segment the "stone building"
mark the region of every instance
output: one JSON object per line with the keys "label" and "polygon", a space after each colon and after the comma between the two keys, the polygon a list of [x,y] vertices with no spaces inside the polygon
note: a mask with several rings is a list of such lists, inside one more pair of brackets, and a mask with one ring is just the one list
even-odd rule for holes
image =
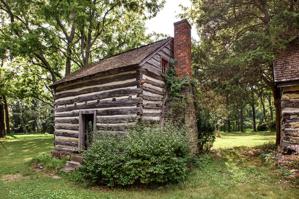
{"label": "stone building", "polygon": [[[176,63],[175,67],[179,77],[183,77],[187,75],[191,76],[191,25],[185,20],[174,23],[175,34],[174,38],[169,38],[146,45],[99,61],[83,68],[58,81],[52,85],[55,95],[55,153],[77,153],[88,148],[96,134],[106,133],[117,134],[122,134],[126,133],[129,127],[134,125],[139,121],[162,122],[165,105],[166,90],[165,85],[165,73],[171,63]],[[193,131],[194,135],[191,136],[196,148],[197,132]],[[190,117],[194,118],[194,112],[190,111],[184,118]],[[194,127],[194,122],[190,121],[186,124]]]}
{"label": "stone building", "polygon": [[287,48],[279,57],[274,63],[274,80],[277,86],[280,91],[281,101],[281,123],[280,144],[283,154],[299,154],[299,37],[291,42]]}

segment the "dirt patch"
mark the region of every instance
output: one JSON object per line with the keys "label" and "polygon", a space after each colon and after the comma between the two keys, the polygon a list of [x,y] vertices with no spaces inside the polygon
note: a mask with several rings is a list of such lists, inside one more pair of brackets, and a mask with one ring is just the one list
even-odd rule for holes
{"label": "dirt patch", "polygon": [[9,174],[7,175],[3,175],[1,178],[2,181],[9,182],[17,181],[29,178],[27,177],[26,177],[20,174]]}

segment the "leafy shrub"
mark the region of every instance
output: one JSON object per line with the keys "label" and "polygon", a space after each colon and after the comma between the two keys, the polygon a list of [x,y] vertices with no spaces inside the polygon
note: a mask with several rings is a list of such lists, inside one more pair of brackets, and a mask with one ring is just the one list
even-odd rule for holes
{"label": "leafy shrub", "polygon": [[201,109],[203,110],[199,111],[197,118],[197,122],[199,133],[198,138],[199,138],[198,142],[198,146],[200,151],[203,152],[209,151],[211,147],[212,147],[215,140],[215,126],[212,121],[211,116],[208,114],[210,113],[203,108]]}
{"label": "leafy shrub", "polygon": [[90,183],[112,186],[126,186],[135,184],[152,185],[171,183],[175,183],[184,180],[187,174],[188,168],[189,154],[187,142],[184,134],[184,130],[168,125],[163,129],[153,126],[144,126],[140,125],[131,130],[126,137],[120,137],[109,135],[103,135],[94,142],[90,149],[85,152],[83,156],[83,163],[79,171],[84,180]]}
{"label": "leafy shrub", "polygon": [[61,168],[63,168],[66,163],[66,159],[58,159],[48,154],[44,153],[32,159],[31,162],[34,167],[41,169],[45,169],[50,171],[54,171],[58,172]]}

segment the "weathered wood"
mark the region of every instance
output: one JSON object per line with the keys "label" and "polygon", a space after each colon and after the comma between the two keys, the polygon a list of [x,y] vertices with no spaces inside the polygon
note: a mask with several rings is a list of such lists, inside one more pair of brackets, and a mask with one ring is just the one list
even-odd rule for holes
{"label": "weathered wood", "polygon": [[148,104],[143,104],[143,108],[150,109],[157,109],[161,110],[162,106],[161,104],[152,104],[146,103]]}
{"label": "weathered wood", "polygon": [[121,99],[117,101],[108,101],[98,102],[86,104],[79,105],[75,107],[71,107],[59,108],[56,109],[56,112],[63,112],[70,111],[78,109],[96,109],[103,108],[116,107],[120,107],[131,106],[136,105],[142,101],[142,99],[140,98],[137,98],[133,99]]}
{"label": "weathered wood", "polygon": [[55,118],[55,123],[58,123],[56,124],[60,123],[64,123],[77,124],[79,123],[79,119],[77,118]]}
{"label": "weathered wood", "polygon": [[166,54],[171,57],[172,53],[173,54],[172,50],[169,49],[169,47],[166,47],[161,50]]}
{"label": "weathered wood", "polygon": [[157,90],[153,88],[151,88],[147,86],[143,85],[142,87],[144,91],[147,91],[153,93],[158,94],[162,96],[164,95],[164,92]]}
{"label": "weathered wood", "polygon": [[137,86],[138,82],[137,81],[133,81],[133,82],[119,84],[115,85],[99,87],[95,87],[83,89],[82,91],[78,92],[69,92],[55,95],[55,100],[62,98],[71,97],[73,97],[79,95],[87,94],[96,92],[112,90],[112,89],[116,89],[130,87]]}
{"label": "weathered wood", "polygon": [[55,124],[55,129],[56,129],[60,130],[58,129],[64,130],[62,129],[69,130],[77,130],[78,131],[79,130],[79,126],[77,125],[73,125],[59,124]]}
{"label": "weathered wood", "polygon": [[78,111],[76,112],[65,112],[55,113],[55,118],[64,117],[74,117],[79,116],[79,112]]}
{"label": "weathered wood", "polygon": [[55,145],[70,146],[74,147],[78,147],[78,142],[74,142],[64,141],[56,141],[55,139]]}
{"label": "weathered wood", "polygon": [[161,117],[161,113],[144,113],[143,112],[142,117]]}
{"label": "weathered wood", "polygon": [[151,117],[145,116],[143,116],[142,119],[142,121],[155,122],[159,122],[160,121],[160,117],[155,117],[149,116]]}
{"label": "weathered wood", "polygon": [[141,82],[142,86],[144,84],[151,84],[152,85],[160,88],[163,89],[165,88],[165,85],[163,84],[158,83],[150,80],[151,79],[143,79]]}
{"label": "weathered wood", "polygon": [[97,117],[97,123],[126,123],[133,122],[137,121],[138,117],[137,119],[137,114],[136,116],[124,117],[125,116],[121,117],[117,116],[118,117]]}
{"label": "weathered wood", "polygon": [[136,70],[138,66],[136,65],[132,66],[131,66],[119,68],[112,70],[107,71],[105,72],[99,73],[81,78],[80,79],[76,79],[68,82],[65,82],[59,85],[55,88],[56,93],[57,92],[74,88],[78,88],[82,87],[82,84],[89,83],[93,84],[93,81],[101,79],[109,78],[113,77],[116,79],[118,79],[118,77],[124,75],[124,74],[128,74],[132,72],[136,72]]}
{"label": "weathered wood", "polygon": [[55,132],[55,135],[58,136],[70,137],[75,138],[79,138],[79,133],[75,133],[63,132]]}
{"label": "weathered wood", "polygon": [[129,108],[115,109],[99,110],[97,110],[97,114],[98,116],[101,115],[123,115],[138,114],[142,113],[142,110],[143,109],[135,107],[137,108]]}
{"label": "weathered wood", "polygon": [[150,96],[143,94],[142,97],[144,100],[155,101],[159,101],[163,100],[163,99],[162,95],[161,97],[157,96]]}
{"label": "weathered wood", "polygon": [[129,96],[127,97],[141,93],[143,91],[139,88],[132,89],[130,88],[121,88],[123,89],[119,89],[110,91],[105,91],[98,94],[93,94],[85,96],[73,98],[74,99],[64,100],[60,100],[55,103],[57,105],[61,105],[77,103],[94,100],[100,100],[108,98],[120,97],[125,96]]}
{"label": "weathered wood", "polygon": [[147,64],[146,64],[139,70],[143,73],[141,74],[145,74],[151,77],[159,80],[164,81],[164,74],[163,76],[162,72],[157,71],[155,68],[151,67]]}
{"label": "weathered wood", "polygon": [[295,108],[299,107],[299,100],[293,101],[287,100],[283,100],[281,103],[281,107],[284,108],[286,107],[291,108]]}
{"label": "weathered wood", "polygon": [[151,59],[146,62],[150,64],[157,69],[162,71],[161,65],[160,61],[158,61],[152,58],[153,59]]}
{"label": "weathered wood", "polygon": [[60,151],[73,152],[77,152],[78,151],[78,147],[65,146],[61,145],[55,145],[55,150]]}

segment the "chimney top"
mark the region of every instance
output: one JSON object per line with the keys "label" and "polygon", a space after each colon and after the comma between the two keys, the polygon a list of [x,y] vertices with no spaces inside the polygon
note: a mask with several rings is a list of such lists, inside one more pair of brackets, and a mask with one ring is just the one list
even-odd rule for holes
{"label": "chimney top", "polygon": [[174,23],[174,26],[176,26],[183,23],[187,24],[190,28],[191,30],[191,26],[187,19],[183,19]]}

